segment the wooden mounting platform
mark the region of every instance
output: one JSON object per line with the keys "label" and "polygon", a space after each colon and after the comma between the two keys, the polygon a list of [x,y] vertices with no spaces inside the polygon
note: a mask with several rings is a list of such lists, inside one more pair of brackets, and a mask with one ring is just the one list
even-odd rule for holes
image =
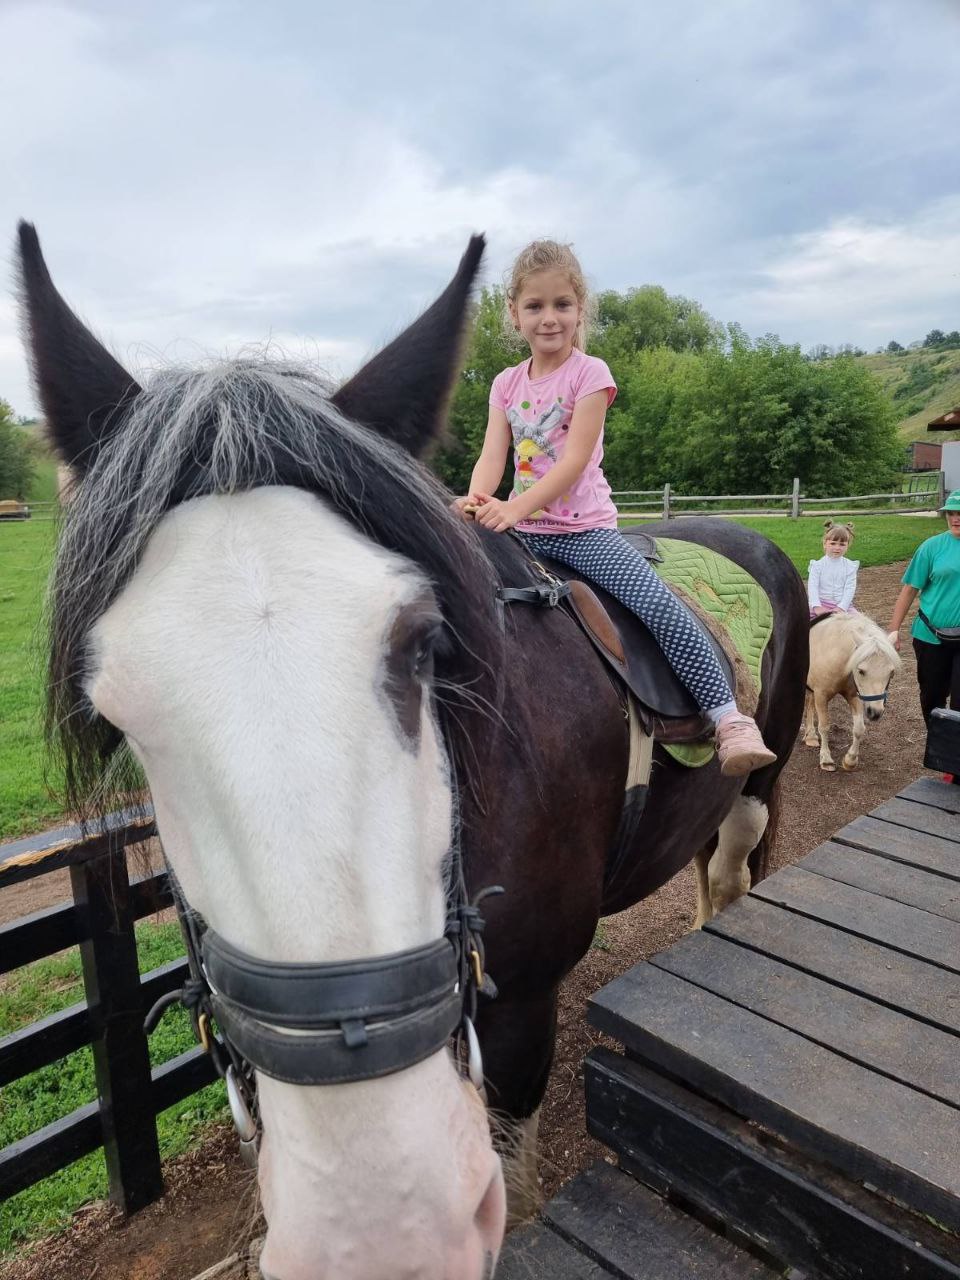
{"label": "wooden mounting platform", "polygon": [[[620,1153],[623,1163],[661,1189],[673,1188],[785,1260],[821,1275],[870,1278],[960,1275],[960,788],[923,778],[874,811],[848,824],[806,858],[766,880],[707,926],[611,983],[591,1001],[591,1022],[625,1046],[629,1061],[603,1051],[593,1054],[587,1069],[588,1127]],[[745,1123],[767,1135],[764,1150]]]}

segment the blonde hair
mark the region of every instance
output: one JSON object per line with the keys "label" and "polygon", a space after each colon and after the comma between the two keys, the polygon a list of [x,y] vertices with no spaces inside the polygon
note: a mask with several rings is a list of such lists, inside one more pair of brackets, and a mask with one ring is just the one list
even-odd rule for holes
{"label": "blonde hair", "polygon": [[842,541],[848,546],[852,543],[854,536],[854,526],[852,522],[842,523],[836,523],[831,519],[826,519],[824,523],[824,531],[823,541],[834,540]]}
{"label": "blonde hair", "polygon": [[505,287],[504,325],[511,339],[516,339],[516,327],[509,307],[515,304],[528,278],[541,271],[556,270],[567,275],[581,312],[573,343],[581,352],[585,349],[592,313],[592,300],[583,270],[570,245],[547,239],[532,241],[519,253],[512,266]]}

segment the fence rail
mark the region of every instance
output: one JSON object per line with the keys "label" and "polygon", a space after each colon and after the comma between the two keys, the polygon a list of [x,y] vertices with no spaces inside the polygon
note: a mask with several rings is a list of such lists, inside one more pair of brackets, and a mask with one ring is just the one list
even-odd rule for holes
{"label": "fence rail", "polygon": [[151,814],[115,813],[92,835],[74,826],[0,846],[0,890],[63,867],[69,868],[74,899],[0,926],[0,974],[77,944],[80,948],[85,1000],[0,1039],[0,1087],[88,1045],[92,1046],[98,1099],[0,1150],[0,1198],[8,1197],[102,1146],[104,1150],[111,1198],[129,1214],[158,1198],[163,1189],[155,1115],[215,1079],[212,1058],[197,1047],[152,1070],[142,1020],[158,997],[183,985],[187,972],[186,959],[175,960],[140,977],[134,931],[134,922],[173,903],[166,871],[131,880],[127,872],[126,849],[156,833]]}
{"label": "fence rail", "polygon": [[[903,514],[933,511],[943,503],[945,492],[944,475],[939,471],[928,488],[909,487],[897,492],[821,497],[811,497],[800,493],[800,480],[795,477],[791,492],[767,494],[732,494],[716,495],[678,494],[669,483],[659,489],[649,490],[614,491],[612,495],[622,517],[641,519],[665,519],[684,514],[719,516],[784,514],[794,519],[806,515],[888,514],[892,511]],[[722,510],[698,511],[698,506],[716,503],[764,503],[761,508],[730,507]],[[848,505],[854,503],[884,504],[873,509]]]}

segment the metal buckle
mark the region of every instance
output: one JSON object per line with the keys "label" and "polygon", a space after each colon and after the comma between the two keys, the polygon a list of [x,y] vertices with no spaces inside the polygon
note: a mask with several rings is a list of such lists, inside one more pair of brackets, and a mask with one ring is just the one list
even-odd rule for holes
{"label": "metal buckle", "polygon": [[197,1032],[200,1043],[205,1053],[211,1053],[211,1041],[209,1020],[208,1016],[205,1012],[201,1012],[197,1019]]}

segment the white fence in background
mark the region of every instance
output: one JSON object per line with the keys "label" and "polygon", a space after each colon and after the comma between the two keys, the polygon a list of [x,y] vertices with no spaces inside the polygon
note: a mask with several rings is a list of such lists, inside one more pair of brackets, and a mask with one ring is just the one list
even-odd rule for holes
{"label": "white fence in background", "polygon": [[[944,474],[930,473],[930,487],[887,493],[876,493],[815,498],[800,494],[800,480],[795,477],[791,493],[772,494],[680,495],[667,483],[660,489],[641,491],[615,491],[612,495],[622,518],[666,519],[686,514],[717,516],[758,515],[785,515],[789,517],[931,512],[937,510],[944,501]],[[714,503],[728,504],[727,508],[700,510],[701,505]],[[733,503],[755,504],[751,506],[729,506]]]}

